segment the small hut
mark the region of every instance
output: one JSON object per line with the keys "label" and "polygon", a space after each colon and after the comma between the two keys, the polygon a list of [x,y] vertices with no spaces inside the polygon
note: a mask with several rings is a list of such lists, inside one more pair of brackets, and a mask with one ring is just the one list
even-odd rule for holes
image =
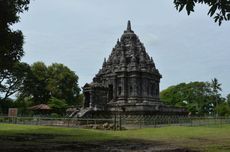
{"label": "small hut", "polygon": [[34,111],[35,114],[42,114],[43,115],[50,114],[50,113],[52,109],[46,104],[38,104],[40,105],[36,105],[28,108],[30,110]]}

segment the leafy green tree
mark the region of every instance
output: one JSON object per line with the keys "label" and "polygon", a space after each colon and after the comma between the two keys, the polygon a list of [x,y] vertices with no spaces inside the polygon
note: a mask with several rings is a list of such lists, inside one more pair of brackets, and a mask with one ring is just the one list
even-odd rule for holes
{"label": "leafy green tree", "polygon": [[79,107],[83,107],[84,101],[84,95],[85,94],[81,93],[76,97],[76,105]]}
{"label": "leafy green tree", "polygon": [[179,12],[181,11],[185,8],[187,12],[187,13],[189,16],[191,12],[194,12],[194,8],[196,4],[203,4],[208,5],[209,9],[208,14],[211,18],[212,17],[214,16],[214,21],[219,23],[220,26],[223,20],[224,21],[229,21],[230,19],[230,1],[228,0],[174,0],[174,3],[176,8]]}
{"label": "leafy green tree", "polygon": [[16,100],[15,102],[14,100],[14,105],[17,109],[18,107],[18,115],[21,116],[28,116],[32,115],[33,112],[27,109],[33,105],[33,101],[32,101],[31,97],[19,98],[19,96]]}
{"label": "leafy green tree", "polygon": [[19,63],[20,60],[24,53],[23,50],[23,42],[24,44],[23,36],[22,32],[19,30],[15,31],[10,27],[14,24],[20,21],[20,19],[19,14],[25,12],[23,11],[28,10],[28,5],[30,1],[28,0],[0,0],[0,105],[3,112],[7,112],[7,111],[9,107],[8,107],[4,105],[8,105],[12,106],[12,100],[8,98],[16,93],[20,88],[22,82],[23,82],[25,75],[25,69],[27,69],[27,65],[24,63]]}
{"label": "leafy green tree", "polygon": [[29,0],[0,0],[0,73],[1,73],[5,72],[13,67],[15,63],[19,61],[23,55],[23,35],[21,31],[20,30],[14,31],[10,28],[10,26],[20,21],[20,19],[19,14],[25,12],[23,11],[28,10],[28,8]]}
{"label": "leafy green tree", "polygon": [[15,107],[14,102],[12,99],[8,98],[6,99],[2,101],[1,100],[0,107],[0,114],[3,115],[7,115],[8,113],[8,109],[10,108],[14,108]]}
{"label": "leafy green tree", "polygon": [[215,95],[218,95],[219,91],[222,91],[221,85],[215,77],[211,82],[211,86]]}
{"label": "leafy green tree", "polygon": [[167,104],[176,106],[180,107],[184,107],[188,109],[188,111],[192,113],[193,114],[198,114],[200,115],[212,113],[214,109],[213,105],[212,100],[210,100],[212,97],[212,91],[208,82],[192,82],[188,83],[181,83],[177,85],[173,86],[170,87],[164,90],[160,93],[161,100]]}
{"label": "leafy green tree", "polygon": [[66,101],[67,104],[72,105],[76,105],[78,104],[79,96],[80,89],[78,85],[78,76],[72,71],[67,67],[62,64],[56,64],[58,63],[52,64],[53,65],[47,67],[43,62],[37,62],[30,66],[32,67],[30,68],[30,73],[27,78],[24,82],[23,84],[23,88],[20,90],[19,97],[20,98],[22,99],[26,97],[31,97],[32,101],[36,104],[45,103],[47,103],[51,97],[54,97],[61,100]]}
{"label": "leafy green tree", "polygon": [[24,63],[18,63],[20,62],[16,63],[15,63],[11,70],[8,70],[2,73],[0,73],[2,79],[0,81],[1,82],[0,89],[0,102],[5,100],[9,98],[11,96],[18,92],[22,87],[23,82],[24,82],[27,77],[29,73],[30,67],[28,64]]}
{"label": "leafy green tree", "polygon": [[[220,100],[221,98],[221,96],[219,92],[222,91],[221,85],[215,77],[211,82],[210,85],[212,89],[213,95],[213,99],[216,107],[219,107],[218,106],[222,100]],[[218,117],[218,108],[217,108],[216,114]]]}
{"label": "leafy green tree", "polygon": [[230,94],[228,94],[226,98],[228,104],[230,105]]}
{"label": "leafy green tree", "polygon": [[[17,92],[22,81],[24,76],[24,69],[25,65],[24,63],[20,64],[19,62],[24,53],[23,50],[23,43],[24,43],[22,31],[18,30],[15,31],[10,27],[14,24],[19,22],[20,20],[19,14],[29,9],[28,8],[29,0],[0,0],[0,106],[4,106],[7,100],[10,104],[10,100],[9,97]],[[22,68],[22,72],[20,74],[20,67]]]}
{"label": "leafy green tree", "polygon": [[56,98],[55,97],[51,97],[48,102],[49,107],[52,108],[52,109],[54,112],[62,115],[65,114],[65,109],[66,109],[68,105],[67,105],[65,100]]}
{"label": "leafy green tree", "polygon": [[51,96],[61,99],[64,99],[69,105],[73,104],[77,104],[76,101],[76,97],[79,95],[80,89],[78,85],[78,76],[72,71],[67,67],[62,64],[55,63],[48,67],[48,74],[49,76],[48,81],[48,85],[47,87],[50,92]]}
{"label": "leafy green tree", "polygon": [[218,105],[220,106],[216,107],[216,109],[219,113],[219,116],[230,116],[230,105],[229,107],[228,103],[224,102],[220,104]]}
{"label": "leafy green tree", "polygon": [[45,103],[47,103],[50,97],[50,93],[48,89],[47,90],[48,80],[48,69],[46,65],[42,62],[36,62],[30,66],[30,72],[28,76],[24,82],[23,87],[20,91],[20,98],[27,97],[31,97],[33,102],[36,104]]}

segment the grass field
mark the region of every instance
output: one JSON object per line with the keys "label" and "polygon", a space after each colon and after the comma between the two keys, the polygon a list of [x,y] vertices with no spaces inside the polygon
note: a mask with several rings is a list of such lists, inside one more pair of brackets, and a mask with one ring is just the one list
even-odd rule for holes
{"label": "grass field", "polygon": [[[73,128],[48,127],[44,126],[30,126],[22,125],[0,124],[0,129],[1,143],[7,140],[7,144],[14,145],[14,144],[18,145],[20,143],[16,140],[23,140],[24,144],[29,144],[36,145],[36,139],[32,137],[39,137],[39,143],[42,139],[42,141],[47,143],[60,142],[67,142],[71,143],[76,142],[91,143],[96,142],[100,142],[133,140],[138,141],[138,140],[164,144],[167,145],[174,145],[178,147],[182,147],[187,148],[194,150],[213,152],[230,152],[230,125],[214,126],[204,127],[191,127],[173,126],[158,128],[150,128],[133,130],[119,131],[107,131],[93,130]],[[51,136],[53,138],[47,138]],[[8,140],[13,139],[15,140]]]}

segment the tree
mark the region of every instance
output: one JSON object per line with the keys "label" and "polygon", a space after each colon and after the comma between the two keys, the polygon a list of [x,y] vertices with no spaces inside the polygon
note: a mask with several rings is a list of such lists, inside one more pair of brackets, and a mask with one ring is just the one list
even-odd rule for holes
{"label": "tree", "polygon": [[226,21],[230,20],[230,1],[228,0],[174,0],[174,3],[176,8],[179,12],[183,10],[185,8],[187,12],[187,13],[189,16],[191,12],[194,12],[194,8],[196,4],[203,4],[208,5],[209,9],[208,14],[211,18],[214,14],[214,21],[219,23],[220,26],[222,22],[222,21]]}
{"label": "tree", "polygon": [[211,86],[213,90],[214,93],[217,94],[220,92],[218,91],[222,91],[221,85],[215,77],[212,81],[211,79]]}
{"label": "tree", "polygon": [[[211,82],[210,85],[212,89],[214,101],[217,108],[219,104],[219,101],[222,101],[218,99],[220,99],[220,96],[219,91],[222,91],[221,86],[221,85],[215,77]],[[216,114],[218,117],[218,107],[216,110]]]}
{"label": "tree", "polygon": [[50,97],[50,93],[48,89],[47,90],[48,80],[48,69],[46,65],[42,62],[35,62],[35,63],[31,65],[29,74],[24,82],[23,87],[20,91],[20,98],[29,97],[31,97],[33,102],[36,104],[45,103],[47,103]]}
{"label": "tree", "polygon": [[66,109],[68,105],[67,105],[65,100],[56,98],[55,97],[51,97],[48,102],[49,107],[56,113],[64,115],[62,114],[65,114],[65,109]]}
{"label": "tree", "polygon": [[228,104],[230,105],[230,94],[228,94],[226,98]]}
{"label": "tree", "polygon": [[219,113],[219,116],[229,116],[230,114],[230,107],[226,102],[222,102],[224,103],[218,104],[220,105],[216,108]]}
{"label": "tree", "polygon": [[1,100],[0,107],[0,114],[3,115],[8,113],[8,109],[14,107],[14,103],[12,99],[8,98],[6,99],[2,101]]}
{"label": "tree", "polygon": [[212,97],[212,91],[208,82],[191,82],[189,83],[181,83],[177,85],[173,86],[170,87],[164,90],[160,93],[161,100],[167,104],[187,108],[190,113],[194,114],[200,114],[198,115],[208,114],[212,113],[214,109],[213,105],[212,100],[210,100]]}
{"label": "tree", "polygon": [[18,107],[18,115],[21,116],[29,116],[33,114],[33,113],[34,112],[27,109],[33,105],[32,99],[31,101],[31,97],[19,98],[19,97],[14,101],[14,105],[17,109]]}
{"label": "tree", "polygon": [[11,70],[3,71],[5,72],[0,73],[0,79],[1,77],[0,83],[1,81],[0,90],[1,94],[0,95],[0,101],[4,101],[5,100],[19,91],[22,87],[23,82],[24,82],[27,77],[29,73],[30,68],[28,64],[24,63],[18,63],[20,62],[16,63],[15,63]]}
{"label": "tree", "polygon": [[84,101],[84,95],[85,94],[81,93],[76,97],[76,103],[77,101],[76,105],[79,107],[83,107]]}
{"label": "tree", "polygon": [[47,67],[43,62],[37,62],[32,65],[31,66],[31,72],[26,79],[23,84],[23,88],[20,90],[19,95],[20,93],[19,98],[31,97],[31,100],[36,104],[45,103],[45,104],[49,101],[51,97],[54,97],[61,100],[66,101],[66,103],[70,105],[74,105],[78,104],[77,102],[80,90],[79,86],[78,85],[78,76],[72,71],[67,67],[62,64],[55,63],[50,66]]}
{"label": "tree", "polygon": [[23,35],[21,31],[20,30],[14,31],[10,28],[10,26],[20,21],[20,19],[19,14],[25,12],[23,11],[28,10],[28,8],[29,0],[0,0],[0,73],[2,73],[14,66],[14,64],[18,62],[21,58],[23,55]]}
{"label": "tree", "polygon": [[[26,65],[24,63],[20,64],[19,62],[24,53],[23,50],[23,35],[21,31],[20,30],[14,31],[10,28],[10,26],[20,21],[20,19],[19,14],[25,12],[23,11],[28,10],[28,8],[29,0],[0,0],[0,100],[1,102],[5,100],[16,92],[20,88],[18,88],[24,76],[24,68],[26,68]],[[22,71],[20,71],[20,68],[22,68]]]}
{"label": "tree", "polygon": [[62,64],[55,63],[48,67],[48,73],[49,77],[48,82],[48,89],[50,92],[51,96],[61,99],[64,99],[69,104],[76,104],[76,97],[79,95],[80,89],[78,85],[78,76],[72,71],[67,67]]}

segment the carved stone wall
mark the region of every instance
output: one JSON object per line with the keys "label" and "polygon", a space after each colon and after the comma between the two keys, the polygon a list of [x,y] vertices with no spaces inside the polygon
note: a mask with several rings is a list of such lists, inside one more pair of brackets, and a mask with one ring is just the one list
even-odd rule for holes
{"label": "carved stone wall", "polygon": [[103,104],[105,108],[109,104],[113,103],[117,104],[134,103],[160,102],[159,97],[159,85],[161,77],[162,77],[159,72],[156,68],[153,60],[147,53],[144,46],[140,41],[138,37],[132,30],[130,21],[129,21],[126,29],[121,37],[117,42],[107,60],[105,58],[102,67],[93,79],[93,82],[84,86],[83,89],[84,94],[91,97],[85,97],[89,103],[85,104],[85,106],[94,106],[103,108]]}

